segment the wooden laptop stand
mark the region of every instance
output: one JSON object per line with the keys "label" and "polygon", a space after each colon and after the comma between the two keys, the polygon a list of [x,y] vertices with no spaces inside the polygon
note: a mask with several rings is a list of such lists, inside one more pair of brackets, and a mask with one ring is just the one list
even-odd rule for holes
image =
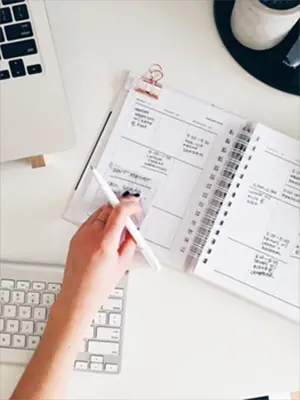
{"label": "wooden laptop stand", "polygon": [[45,159],[43,155],[39,155],[37,156],[33,156],[28,158],[29,162],[30,163],[32,168],[37,168],[44,167],[46,166]]}

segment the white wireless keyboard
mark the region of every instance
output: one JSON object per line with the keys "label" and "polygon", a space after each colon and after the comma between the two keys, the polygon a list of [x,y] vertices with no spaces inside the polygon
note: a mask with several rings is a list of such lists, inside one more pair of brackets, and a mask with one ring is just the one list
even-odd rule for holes
{"label": "white wireless keyboard", "polygon": [[[0,273],[0,363],[27,364],[39,343],[44,331],[51,306],[55,301],[60,290],[63,276],[63,267],[58,266],[23,264],[1,262]],[[74,364],[74,369],[84,371],[115,373],[120,373],[123,329],[124,319],[125,294],[127,283],[127,277],[124,277],[105,304],[97,313],[83,339]]]}

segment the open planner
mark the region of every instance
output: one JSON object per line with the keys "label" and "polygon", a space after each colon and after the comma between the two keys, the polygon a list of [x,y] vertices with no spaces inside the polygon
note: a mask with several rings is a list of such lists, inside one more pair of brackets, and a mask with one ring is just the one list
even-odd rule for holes
{"label": "open planner", "polygon": [[163,87],[156,97],[137,89],[141,78],[133,74],[129,74],[126,84],[109,116],[72,195],[64,215],[67,220],[78,224],[82,222],[106,200],[100,190],[88,166],[92,165],[98,169],[119,196],[126,190],[140,193],[143,216],[140,230],[162,263],[177,268],[208,281],[299,323],[300,273],[300,154],[298,141],[258,123],[251,123],[245,119],[172,89]]}

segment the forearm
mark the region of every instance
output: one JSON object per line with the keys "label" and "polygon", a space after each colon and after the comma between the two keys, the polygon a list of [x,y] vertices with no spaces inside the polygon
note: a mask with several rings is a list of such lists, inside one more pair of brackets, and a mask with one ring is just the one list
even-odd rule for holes
{"label": "forearm", "polygon": [[83,337],[97,311],[126,272],[132,260],[136,247],[134,240],[128,234],[120,246],[127,218],[139,212],[138,200],[135,196],[123,200],[121,205],[113,209],[109,206],[105,206],[95,212],[79,229],[72,239],[70,245],[61,292],[52,308],[44,335],[10,400],[35,400],[62,399],[64,395],[80,344]]}
{"label": "forearm", "polygon": [[11,398],[12,400],[51,399],[59,399],[63,398],[69,378],[73,368],[75,358],[78,350],[85,330],[88,324],[89,315],[83,316],[75,305],[73,310],[69,303],[59,296],[58,301],[54,304],[50,314],[48,323],[43,337],[37,349],[25,371],[16,389]]}

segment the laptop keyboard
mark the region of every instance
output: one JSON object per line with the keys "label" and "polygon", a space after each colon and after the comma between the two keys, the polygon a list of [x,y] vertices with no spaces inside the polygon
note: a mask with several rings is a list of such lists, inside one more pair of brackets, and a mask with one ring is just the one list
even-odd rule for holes
{"label": "laptop keyboard", "polygon": [[42,73],[43,69],[38,54],[38,50],[28,8],[25,0],[0,0],[0,50],[1,48],[0,57],[1,66],[0,69],[0,80],[4,80],[23,77]]}

